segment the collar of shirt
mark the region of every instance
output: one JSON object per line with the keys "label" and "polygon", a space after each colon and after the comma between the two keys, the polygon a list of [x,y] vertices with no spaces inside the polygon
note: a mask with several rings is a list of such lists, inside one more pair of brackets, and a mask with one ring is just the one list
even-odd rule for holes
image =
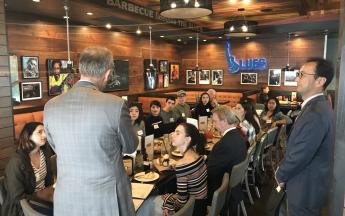
{"label": "collar of shirt", "polygon": [[301,109],[303,109],[303,108],[308,102],[314,98],[325,94],[323,93],[320,93],[316,94],[306,99],[301,105]]}
{"label": "collar of shirt", "polygon": [[232,127],[228,128],[228,129],[224,131],[223,136],[228,132],[232,130],[236,129],[236,127]]}

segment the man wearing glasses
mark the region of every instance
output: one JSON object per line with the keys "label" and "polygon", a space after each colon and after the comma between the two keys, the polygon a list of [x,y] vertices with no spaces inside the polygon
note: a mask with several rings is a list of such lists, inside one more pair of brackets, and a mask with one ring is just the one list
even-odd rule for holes
{"label": "man wearing glasses", "polygon": [[286,187],[287,193],[289,215],[294,216],[301,215],[305,216],[314,215],[321,215],[321,211],[325,207],[330,189],[330,182],[332,174],[333,146],[333,114],[332,109],[327,100],[324,91],[332,80],[334,72],[332,64],[324,59],[318,58],[311,58],[301,68],[297,78],[297,90],[301,95],[304,101],[302,105],[301,111],[294,124],[288,137],[285,157],[276,172],[276,180],[280,187]]}

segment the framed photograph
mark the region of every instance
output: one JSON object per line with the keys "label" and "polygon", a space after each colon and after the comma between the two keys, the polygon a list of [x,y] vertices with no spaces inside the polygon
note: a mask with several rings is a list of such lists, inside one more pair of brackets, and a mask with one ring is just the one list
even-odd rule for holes
{"label": "framed photograph", "polygon": [[169,73],[164,73],[163,76],[163,87],[165,88],[169,87]]}
{"label": "framed photograph", "polygon": [[164,73],[158,73],[158,88],[163,88],[164,84]]}
{"label": "framed photograph", "polygon": [[191,85],[196,85],[196,71],[194,70],[186,70],[186,84]]}
{"label": "framed photograph", "polygon": [[257,73],[241,73],[241,84],[250,85],[257,85]]}
{"label": "framed photograph", "polygon": [[19,81],[18,70],[18,57],[15,55],[11,55],[9,56],[10,70],[11,85],[12,99],[13,105],[20,103],[21,98]]}
{"label": "framed photograph", "polygon": [[210,70],[202,70],[200,71],[199,72],[199,84],[210,84]]}
{"label": "framed photograph", "polygon": [[39,57],[35,56],[23,56],[21,57],[22,63],[22,65],[23,79],[35,79],[39,78]]}
{"label": "framed photograph", "polygon": [[147,90],[152,90],[157,88],[158,81],[157,79],[158,75],[157,68],[157,61],[156,59],[152,59],[152,61],[153,67],[150,66],[151,60],[149,59],[144,59],[144,88]]}
{"label": "framed photograph", "polygon": [[114,62],[115,70],[113,70],[109,78],[106,86],[104,90],[106,92],[117,91],[124,90],[128,90],[129,86],[128,80],[129,78],[129,61],[127,60],[114,60]]}
{"label": "framed photograph", "polygon": [[73,65],[73,61],[72,64],[68,65],[68,60],[64,59],[47,59],[48,82],[48,94],[51,96],[59,95],[71,89],[74,83],[73,68],[72,70]]}
{"label": "framed photograph", "polygon": [[159,72],[162,73],[167,73],[170,71],[168,71],[169,69],[168,60],[160,60],[159,63]]}
{"label": "framed photograph", "polygon": [[297,82],[295,80],[297,76],[297,74],[299,71],[300,70],[296,70],[292,71],[285,71],[284,74],[284,85],[287,86],[297,86]]}
{"label": "framed photograph", "polygon": [[174,84],[178,83],[180,75],[180,65],[177,63],[170,63],[170,83],[176,83]]}
{"label": "framed photograph", "polygon": [[281,84],[281,69],[269,69],[268,74],[268,85],[271,86],[280,86]]}
{"label": "framed photograph", "polygon": [[42,86],[41,82],[22,82],[21,85],[21,97],[22,101],[37,100],[42,98]]}
{"label": "framed photograph", "polygon": [[212,70],[212,85],[223,85],[223,70],[219,69],[215,70]]}

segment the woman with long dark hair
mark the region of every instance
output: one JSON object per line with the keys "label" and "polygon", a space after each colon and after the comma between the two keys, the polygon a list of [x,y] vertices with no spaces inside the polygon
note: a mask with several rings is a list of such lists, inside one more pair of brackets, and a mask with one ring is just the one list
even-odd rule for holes
{"label": "woman with long dark hair", "polygon": [[[144,141],[146,135],[145,128],[145,124],[143,120],[143,111],[141,105],[138,103],[137,103],[134,102],[129,105],[129,112],[132,124],[133,127],[138,137],[140,137],[140,143],[141,143]],[[141,144],[140,144],[137,149],[137,150],[141,150],[142,148]]]}
{"label": "woman with long dark hair", "polygon": [[[52,186],[53,182],[52,174],[47,152],[45,148],[46,140],[46,136],[43,124],[38,122],[30,122],[25,125],[19,137],[17,150],[8,163],[5,170],[5,183],[4,185],[6,193],[2,207],[2,215],[11,216],[23,215],[20,203],[20,200],[24,198],[31,199],[36,199],[51,202],[53,201],[53,194],[54,190]],[[39,206],[32,205],[33,208],[46,215],[53,215],[52,206],[48,210]]]}
{"label": "woman with long dark hair", "polygon": [[210,101],[210,97],[208,93],[204,92],[205,93],[202,93],[199,99],[199,101],[196,107],[195,108],[194,115],[193,113],[193,118],[197,119],[201,116],[205,116],[210,117],[212,113],[213,112],[211,112],[213,108]]}
{"label": "woman with long dark hair", "polygon": [[262,129],[265,130],[284,124],[291,124],[292,120],[287,116],[283,114],[280,110],[280,105],[279,100],[275,97],[270,97],[267,101],[265,105],[265,109],[264,110],[260,115]]}

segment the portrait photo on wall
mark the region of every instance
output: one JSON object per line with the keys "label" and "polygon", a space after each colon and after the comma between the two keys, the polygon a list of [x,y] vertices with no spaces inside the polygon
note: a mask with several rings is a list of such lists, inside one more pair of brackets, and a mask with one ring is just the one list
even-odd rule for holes
{"label": "portrait photo on wall", "polygon": [[215,70],[212,70],[212,85],[223,85],[223,70],[219,69]]}
{"label": "portrait photo on wall", "polygon": [[180,70],[180,65],[177,63],[170,63],[170,83],[178,83],[179,81],[180,72],[179,68]]}
{"label": "portrait photo on wall", "polygon": [[210,84],[210,70],[202,70],[200,71],[199,72],[199,84]]}
{"label": "portrait photo on wall", "polygon": [[268,85],[271,86],[280,86],[281,84],[281,69],[269,69],[268,74]]}
{"label": "portrait photo on wall", "polygon": [[73,65],[73,61],[69,66],[68,64],[68,60],[64,59],[47,59],[48,82],[48,94],[52,96],[61,94],[68,91],[70,89],[71,89],[74,83],[73,68],[72,70]]}
{"label": "portrait photo on wall", "polygon": [[163,88],[164,84],[164,73],[158,73],[158,84],[157,88]]}
{"label": "portrait photo on wall", "polygon": [[144,88],[148,90],[156,89],[158,84],[157,79],[158,74],[157,69],[157,61],[156,59],[152,59],[152,63],[153,67],[150,66],[151,62],[150,59],[144,59]]}
{"label": "portrait photo on wall", "polygon": [[159,72],[162,73],[168,73],[169,71],[169,67],[168,60],[160,60],[159,63]]}
{"label": "portrait photo on wall", "polygon": [[191,85],[196,85],[196,76],[197,72],[194,70],[186,70],[186,84]]}
{"label": "portrait photo on wall", "polygon": [[9,57],[10,71],[11,89],[12,101],[13,105],[16,105],[20,103],[21,98],[19,80],[18,61],[18,57],[15,55],[10,55]]}
{"label": "portrait photo on wall", "polygon": [[300,70],[295,70],[291,71],[284,71],[284,85],[287,86],[297,86],[297,84],[296,80],[297,74],[299,71]]}
{"label": "portrait photo on wall", "polygon": [[104,90],[106,92],[116,91],[123,90],[128,90],[129,86],[128,82],[129,76],[129,61],[127,60],[114,60],[114,69],[110,75],[106,86]]}
{"label": "portrait photo on wall", "polygon": [[22,82],[21,85],[21,99],[22,101],[37,100],[42,98],[42,84],[39,80],[39,82]]}
{"label": "portrait photo on wall", "polygon": [[164,73],[163,76],[163,87],[165,88],[169,87],[169,73]]}
{"label": "portrait photo on wall", "polygon": [[22,63],[22,65],[23,79],[34,79],[39,78],[39,57],[35,56],[23,56],[21,57]]}
{"label": "portrait photo on wall", "polygon": [[257,73],[241,73],[241,84],[250,85],[257,85]]}

